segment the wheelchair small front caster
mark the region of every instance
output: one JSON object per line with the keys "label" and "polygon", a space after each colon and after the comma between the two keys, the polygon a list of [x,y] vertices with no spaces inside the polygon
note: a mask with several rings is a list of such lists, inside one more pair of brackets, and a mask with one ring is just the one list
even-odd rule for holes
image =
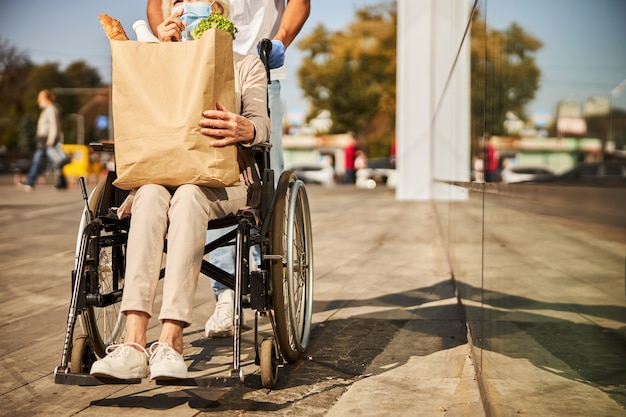
{"label": "wheelchair small front caster", "polygon": [[260,360],[260,368],[262,385],[266,388],[271,389],[275,387],[278,379],[279,364],[277,359],[275,343],[273,338],[267,338],[261,343]]}

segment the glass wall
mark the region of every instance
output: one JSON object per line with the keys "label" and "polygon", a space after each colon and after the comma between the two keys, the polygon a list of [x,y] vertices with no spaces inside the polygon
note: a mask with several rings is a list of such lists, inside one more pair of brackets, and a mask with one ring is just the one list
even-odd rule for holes
{"label": "glass wall", "polygon": [[[472,340],[475,363],[488,415],[501,416],[524,414],[539,416],[626,416],[626,46],[626,2],[619,0],[485,0],[474,2],[465,41],[471,43],[471,118],[470,159],[466,165],[471,181],[458,181],[458,167],[435,168],[435,188],[458,195],[460,189],[468,198],[435,202],[459,292],[465,310]],[[446,141],[446,127],[438,125],[439,114],[435,115],[433,141]],[[444,111],[454,105],[445,90],[436,107]]]}

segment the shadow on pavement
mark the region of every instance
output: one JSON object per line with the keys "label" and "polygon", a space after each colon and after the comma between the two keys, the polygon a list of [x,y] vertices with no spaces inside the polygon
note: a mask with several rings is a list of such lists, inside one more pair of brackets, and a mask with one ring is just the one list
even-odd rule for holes
{"label": "shadow on pavement", "polygon": [[[297,403],[297,407],[329,404],[325,411],[357,380],[386,372],[404,365],[410,357],[424,356],[467,343],[465,323],[462,309],[454,297],[454,284],[451,279],[435,285],[397,294],[390,294],[363,300],[335,300],[328,302],[315,302],[315,312],[340,308],[354,308],[367,307],[368,312],[353,317],[327,320],[313,328],[309,348],[299,361],[281,368],[277,389],[270,391],[263,388],[258,374],[248,375],[243,383],[222,389],[188,388],[165,394],[149,395],[151,390],[139,393],[94,401],[92,405],[103,407],[135,407],[158,410],[174,408],[186,403],[193,409],[215,412],[232,410],[261,411],[277,411],[291,407]],[[403,329],[410,329],[414,334],[414,344],[392,351],[393,363],[386,367],[369,367],[377,356],[387,349],[398,332]],[[196,367],[212,355],[224,355],[231,342],[230,338],[217,341],[198,341],[194,343],[203,347],[202,352],[192,358]],[[449,299],[444,305],[421,306],[426,303]]]}
{"label": "shadow on pavement", "polygon": [[[603,391],[619,404],[626,407],[626,308],[621,306],[599,305],[587,305],[572,303],[543,302],[524,297],[481,289],[462,283],[458,283],[459,291],[465,298],[482,303],[482,308],[465,306],[467,317],[476,319],[476,326],[472,326],[473,342],[476,347],[513,358],[525,358],[536,367],[573,381],[585,383]],[[591,318],[607,319],[622,324],[619,329],[610,329],[594,323]],[[562,312],[574,313],[582,322],[569,321],[562,318]],[[531,343],[540,345],[541,349],[531,348]],[[549,312],[561,312],[558,317]]]}

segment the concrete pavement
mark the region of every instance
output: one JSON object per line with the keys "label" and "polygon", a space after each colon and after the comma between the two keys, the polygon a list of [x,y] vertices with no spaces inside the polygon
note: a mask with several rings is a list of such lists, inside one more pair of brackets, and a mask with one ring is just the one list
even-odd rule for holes
{"label": "concrete pavement", "polygon": [[[190,416],[194,415],[299,416],[484,416],[462,313],[431,203],[399,203],[388,189],[361,190],[345,186],[307,188],[312,209],[315,262],[314,330],[306,358],[281,369],[277,390],[262,389],[258,369],[253,362],[250,325],[244,333],[244,370],[247,376],[243,385],[236,384],[209,388],[162,386],[144,380],[141,384],[88,387],[54,385],[53,370],[59,362],[69,297],[69,284],[78,220],[83,205],[76,187],[61,193],[46,185],[29,194],[14,190],[9,177],[0,177],[0,314],[3,339],[1,351],[0,415],[110,416],[121,412],[139,416]],[[200,279],[193,322],[186,332],[185,357],[193,375],[214,378],[225,377],[230,359],[230,340],[205,340],[202,335],[203,324],[215,305],[207,279]],[[159,330],[156,322],[151,325],[149,340],[155,340]]]}

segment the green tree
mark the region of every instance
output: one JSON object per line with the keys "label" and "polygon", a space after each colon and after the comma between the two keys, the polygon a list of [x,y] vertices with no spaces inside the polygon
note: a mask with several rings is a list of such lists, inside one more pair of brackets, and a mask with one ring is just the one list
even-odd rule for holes
{"label": "green tree", "polygon": [[521,117],[525,117],[525,107],[533,98],[539,86],[540,72],[535,60],[535,53],[543,46],[542,42],[524,31],[517,23],[513,23],[504,31],[492,29],[476,14],[473,19],[471,30],[471,113],[472,137],[481,138],[485,132],[496,135],[505,135],[504,123],[506,111],[511,111]]}
{"label": "green tree", "polygon": [[[96,69],[91,67],[85,61],[74,61],[67,66],[61,73],[62,81],[53,87],[58,88],[73,89],[96,88],[102,86],[101,76]],[[94,98],[91,94],[71,93],[73,94],[57,94],[58,101],[62,108],[66,112],[78,112]]]}
{"label": "green tree", "polygon": [[30,72],[32,65],[26,53],[11,45],[8,40],[0,37],[0,103],[3,103],[0,107],[0,145],[12,148],[17,146],[20,135],[20,122],[26,111],[24,104],[23,95],[28,85],[28,79],[24,76]]}
{"label": "green tree", "polygon": [[[54,62],[36,65],[31,62],[27,54],[11,45],[9,41],[0,37],[0,103],[0,145],[6,147],[11,152],[26,153],[33,149],[36,124],[40,112],[36,100],[38,92],[43,89],[72,88],[93,88],[102,86],[101,78],[97,70],[82,61],[76,61],[70,64],[63,70],[59,69],[59,64]],[[79,112],[95,99],[93,95],[70,95],[60,94],[58,98],[58,102],[64,114]],[[93,113],[105,113],[108,106],[108,93],[105,93],[107,102],[98,101],[98,106],[89,106],[90,112],[86,129],[90,133],[94,130],[95,117]],[[64,123],[64,131],[69,128],[67,119]]]}
{"label": "green tree", "polygon": [[363,8],[356,12],[355,21],[349,24],[345,30],[330,32],[322,25],[315,27],[312,33],[298,42],[298,47],[306,53],[298,72],[300,86],[311,104],[310,119],[323,110],[330,110],[333,123],[331,133],[353,132],[360,138],[368,156],[373,157],[388,156],[395,136],[396,44],[397,10],[395,2],[387,2]]}
{"label": "green tree", "polygon": [[[104,138],[96,127],[96,119],[98,115],[109,114],[109,89],[103,85],[98,71],[83,61],[74,61],[67,66],[63,72],[64,84],[57,86],[67,89],[68,93],[57,94],[59,102],[67,118],[63,126],[66,133],[66,140],[73,142],[77,140],[77,120],[75,115],[70,119],[70,114],[80,114],[87,142]],[[82,91],[87,88],[89,92]]]}

